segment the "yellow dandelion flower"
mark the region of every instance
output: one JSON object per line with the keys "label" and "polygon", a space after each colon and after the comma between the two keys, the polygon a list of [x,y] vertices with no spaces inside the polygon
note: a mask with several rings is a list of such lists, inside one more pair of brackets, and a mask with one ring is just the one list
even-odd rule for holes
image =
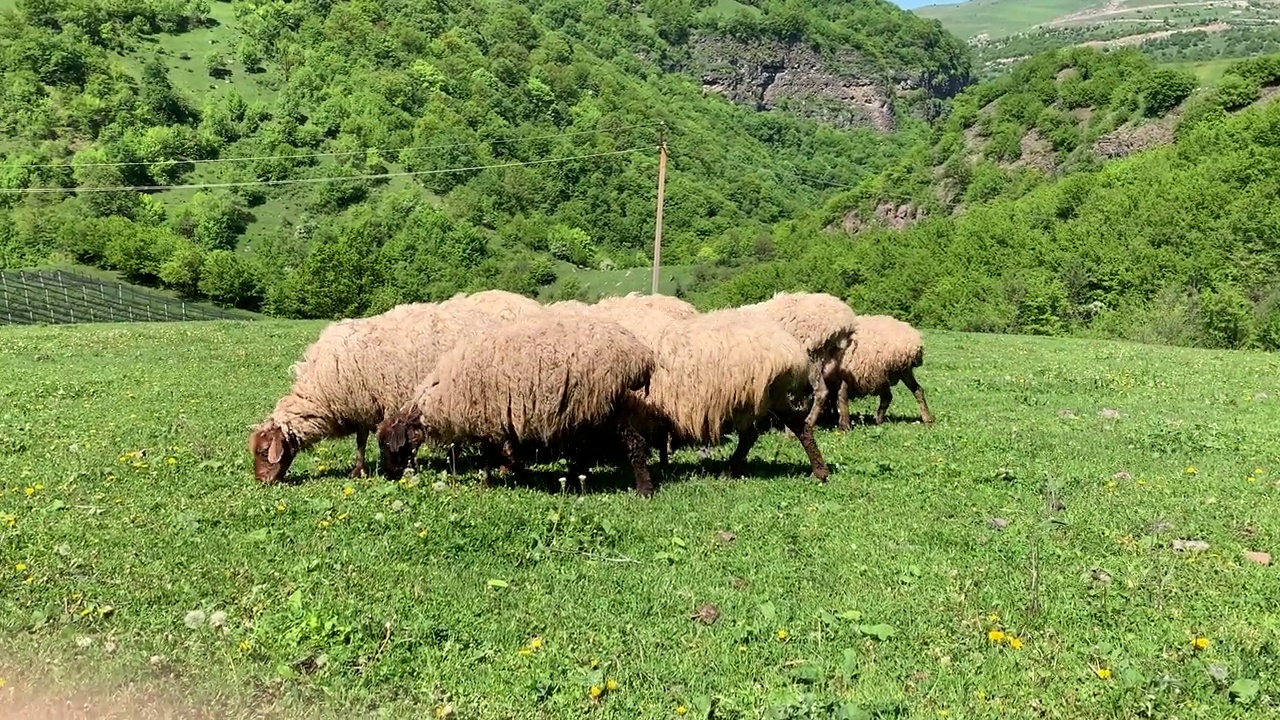
{"label": "yellow dandelion flower", "polygon": [[601,687],[596,685],[592,685],[589,690],[589,694],[592,699],[597,699],[604,693]]}
{"label": "yellow dandelion flower", "polygon": [[1105,680],[1110,678],[1112,674],[1111,670],[1109,668],[1102,667],[1094,669],[1094,673],[1101,679]]}
{"label": "yellow dandelion flower", "polygon": [[243,652],[248,652],[251,648],[250,642],[246,640],[242,640],[239,644],[239,649]]}
{"label": "yellow dandelion flower", "polygon": [[15,564],[15,570],[18,572],[22,572],[26,570],[28,566],[24,563],[20,562]]}
{"label": "yellow dandelion flower", "polygon": [[166,459],[166,464],[172,466],[177,464],[177,459],[171,456]]}
{"label": "yellow dandelion flower", "polygon": [[531,649],[539,649],[543,646],[544,642],[540,636],[535,636],[529,640],[528,645]]}
{"label": "yellow dandelion flower", "polygon": [[789,637],[789,633],[784,629],[780,629],[775,632],[776,638],[780,641],[786,641]]}
{"label": "yellow dandelion flower", "polygon": [[418,537],[420,538],[424,538],[426,537],[428,533],[426,529],[423,529],[418,532]]}
{"label": "yellow dandelion flower", "polygon": [[1196,468],[1192,466],[1188,466],[1185,470],[1185,474],[1192,475],[1197,474]]}
{"label": "yellow dandelion flower", "polygon": [[34,494],[35,490],[33,487],[29,486],[25,488],[25,494],[29,496]]}
{"label": "yellow dandelion flower", "polygon": [[35,490],[40,491],[44,489],[44,485],[40,483],[36,483],[34,486]]}
{"label": "yellow dandelion flower", "polygon": [[677,715],[683,716],[683,715],[687,714],[688,710],[686,706],[682,705],[678,705],[675,711]]}
{"label": "yellow dandelion flower", "polygon": [[320,463],[317,467],[317,472],[324,472],[327,468],[326,464]]}
{"label": "yellow dandelion flower", "polygon": [[998,629],[992,629],[987,632],[987,637],[990,642],[998,644],[1005,640],[1005,633]]}
{"label": "yellow dandelion flower", "polygon": [[1011,649],[1018,650],[1022,649],[1023,645],[1023,641],[1015,636],[1010,636],[1008,643]]}
{"label": "yellow dandelion flower", "polygon": [[345,486],[343,491],[344,496],[350,496],[354,493],[354,489],[350,486]]}
{"label": "yellow dandelion flower", "polygon": [[1210,640],[1208,638],[1201,636],[1196,636],[1191,642],[1192,646],[1197,650],[1204,650],[1208,648],[1210,644]]}
{"label": "yellow dandelion flower", "polygon": [[1257,481],[1256,477],[1252,476],[1248,476],[1250,477],[1247,477],[1247,482],[1253,483]]}
{"label": "yellow dandelion flower", "polygon": [[612,679],[608,679],[605,686],[607,690],[611,691],[615,691],[619,689],[619,684],[616,680]]}
{"label": "yellow dandelion flower", "polygon": [[281,513],[286,512],[288,506],[282,501],[277,503],[276,510]]}
{"label": "yellow dandelion flower", "polygon": [[327,528],[331,525],[329,520],[320,520],[318,526],[323,529]]}

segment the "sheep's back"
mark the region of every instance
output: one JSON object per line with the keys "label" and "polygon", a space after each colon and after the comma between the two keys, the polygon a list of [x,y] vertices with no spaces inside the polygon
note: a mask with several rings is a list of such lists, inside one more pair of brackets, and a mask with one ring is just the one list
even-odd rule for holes
{"label": "sheep's back", "polygon": [[856,340],[856,314],[847,304],[827,293],[778,293],[773,298],[744,308],[763,312],[779,323],[811,353],[817,353],[832,346],[842,336],[849,338],[849,344],[853,345]]}
{"label": "sheep's back", "polygon": [[622,395],[647,383],[655,365],[653,353],[636,337],[616,323],[597,318],[553,315],[540,319],[513,324],[468,340],[442,357],[434,374],[416,399],[424,423],[447,440],[479,438],[500,441],[510,433],[520,440],[551,443],[580,427],[599,426],[613,413]]}
{"label": "sheep's back", "polygon": [[765,411],[779,385],[794,386],[803,383],[807,375],[808,357],[800,343],[778,323],[756,313],[730,309],[716,311],[685,320],[674,321],[662,333],[656,345],[658,367],[655,371],[648,400],[684,436],[713,442],[719,440],[724,422],[736,414],[749,411],[759,416]]}

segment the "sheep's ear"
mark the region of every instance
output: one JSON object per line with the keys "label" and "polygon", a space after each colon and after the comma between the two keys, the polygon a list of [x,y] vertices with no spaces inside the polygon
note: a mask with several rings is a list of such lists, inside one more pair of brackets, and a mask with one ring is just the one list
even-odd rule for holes
{"label": "sheep's ear", "polygon": [[396,419],[391,422],[388,429],[386,440],[389,450],[393,452],[398,452],[408,443],[406,422]]}
{"label": "sheep's ear", "polygon": [[268,461],[273,464],[279,463],[282,459],[284,454],[284,443],[282,438],[278,437],[274,437],[271,441],[268,450]]}

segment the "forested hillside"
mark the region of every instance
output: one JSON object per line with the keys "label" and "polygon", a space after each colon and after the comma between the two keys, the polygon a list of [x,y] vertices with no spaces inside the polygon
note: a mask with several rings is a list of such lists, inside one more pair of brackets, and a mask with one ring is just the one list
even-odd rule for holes
{"label": "forested hillside", "polygon": [[575,273],[645,266],[651,251],[658,140],[664,133],[671,149],[664,244],[665,263],[720,268],[773,254],[771,226],[823,202],[834,191],[880,171],[920,141],[941,100],[968,83],[968,56],[961,41],[886,2],[707,1],[369,0],[237,0],[231,3],[197,0],[20,0],[0,18],[0,130],[0,264],[9,267],[46,263],[54,251],[76,262],[117,270],[129,280],[285,316],[332,317],[377,311],[400,301],[441,298],[463,289],[497,286],[532,294],[562,276],[559,292],[573,293]]}
{"label": "forested hillside", "polygon": [[[1184,100],[1188,79],[1164,69],[1143,69],[1132,56],[1115,55],[1102,59],[1079,49],[1040,58],[1020,68],[1003,95],[992,85],[976,86],[960,97],[928,148],[855,191],[835,197],[824,212],[779,234],[779,259],[756,267],[707,292],[703,304],[739,302],[767,296],[776,287],[802,287],[839,293],[864,312],[888,312],[929,327],[974,331],[1093,335],[1197,346],[1280,348],[1280,215],[1273,200],[1280,191],[1280,104],[1273,101],[1280,81],[1280,56],[1264,56],[1234,64],[1216,87],[1201,90]],[[1059,135],[1049,130],[1053,157],[1072,160],[1069,169],[1047,170],[1009,164],[1019,131],[1029,134],[1076,103],[1087,103],[1075,124],[1060,120]],[[1139,152],[1104,163],[1085,146],[1094,122],[1113,128],[1120,118],[1168,133]],[[902,230],[858,219],[855,235],[840,226],[841,215],[872,197],[890,197],[895,188],[903,193],[896,202],[919,204]],[[948,186],[956,194],[933,199],[922,195]]]}

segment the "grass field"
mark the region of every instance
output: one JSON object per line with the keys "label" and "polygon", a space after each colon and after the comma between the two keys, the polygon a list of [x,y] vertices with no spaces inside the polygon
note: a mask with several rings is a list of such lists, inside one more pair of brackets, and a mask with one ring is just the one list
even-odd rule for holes
{"label": "grass field", "polygon": [[1099,3],[1088,0],[970,0],[962,3],[922,6],[911,10],[922,17],[939,20],[946,29],[963,38],[970,38],[984,32],[992,37],[1000,37],[1029,30],[1034,26],[1074,12],[1078,12]]}
{"label": "grass field", "polygon": [[728,449],[700,465],[686,452],[652,501],[608,488],[629,478],[590,478],[586,495],[476,484],[442,475],[442,462],[403,482],[347,479],[351,440],[328,442],[294,463],[301,483],[261,488],[251,478],[245,435],[288,387],[287,368],[323,323],[264,322],[0,329],[0,664],[0,716],[42,697],[132,704],[131,718],[182,705],[204,707],[206,716],[377,717],[536,718],[705,718],[713,700],[716,718],[1270,717],[1280,705],[1280,617],[1276,569],[1246,561],[1243,552],[1280,549],[1279,359],[1270,354],[1197,351],[1113,343],[929,332],[922,378],[938,423],[920,426],[910,394],[898,391],[889,424],[818,437],[835,473],[826,486],[809,479],[799,444],[774,435],[760,442],[749,478],[732,482],[714,476]]}

